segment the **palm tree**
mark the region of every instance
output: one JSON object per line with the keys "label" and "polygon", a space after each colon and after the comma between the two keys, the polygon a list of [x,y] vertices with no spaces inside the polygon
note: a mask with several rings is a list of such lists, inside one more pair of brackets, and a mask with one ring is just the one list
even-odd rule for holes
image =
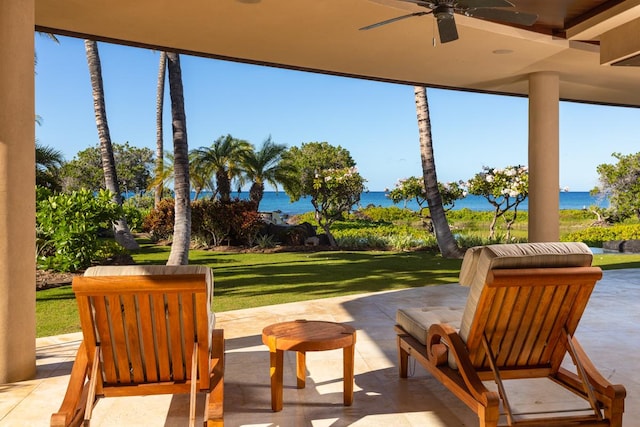
{"label": "palm tree", "polygon": [[456,241],[451,232],[444,210],[441,195],[438,188],[435,161],[432,140],[430,117],[426,89],[425,87],[415,86],[414,92],[419,132],[419,136],[423,175],[429,209],[439,248],[443,257],[448,258],[461,258],[464,253],[458,246]]}
{"label": "palm tree", "polygon": [[36,185],[41,186],[56,191],[61,191],[62,187],[59,175],[59,171],[64,163],[64,158],[61,152],[51,147],[45,146],[36,141],[35,151],[36,167]]}
{"label": "palm tree", "polygon": [[[159,69],[158,73],[156,105],[156,159],[155,176],[163,176],[164,164],[163,130],[163,120],[164,94],[167,60],[166,52],[160,52]],[[155,185],[154,198],[154,206],[157,208],[161,200],[164,186],[163,183],[163,179]]]}
{"label": "palm tree", "polygon": [[207,165],[204,164],[198,161],[198,154],[195,150],[190,152],[189,156],[190,160],[190,177],[191,187],[194,192],[194,200],[198,200],[200,194],[204,191],[210,191],[212,194],[211,198],[215,198],[216,194],[216,189],[212,174]]}
{"label": "palm tree", "polygon": [[186,118],[184,106],[184,100],[180,61],[179,54],[167,51],[167,59],[171,102],[173,137],[174,173],[175,213],[173,242],[167,265],[188,265],[189,250],[191,231],[190,182],[189,165],[189,154],[187,138]]}
{"label": "palm tree", "polygon": [[[169,152],[164,152],[163,167],[162,171],[155,170],[153,178],[149,184],[147,191],[155,190],[158,186],[162,186],[163,190],[173,182],[173,154]],[[156,207],[154,200],[154,207]]]}
{"label": "palm tree", "polygon": [[256,210],[259,210],[259,205],[264,195],[265,183],[271,184],[278,192],[278,184],[286,181],[291,168],[285,163],[281,163],[282,155],[287,149],[286,145],[278,144],[272,141],[270,135],[263,143],[261,147],[258,151],[252,150],[246,151],[242,157],[241,164],[246,179],[252,182],[249,192],[250,200],[256,203]]}
{"label": "palm tree", "polygon": [[[203,191],[210,191],[215,194],[215,185],[209,174],[200,172],[193,160],[193,151],[189,155],[189,177],[192,191],[195,193],[193,200],[197,200]],[[157,188],[160,185],[164,187],[168,186],[173,181],[174,167],[174,155],[170,152],[164,152],[163,169],[159,175],[157,170],[156,174],[150,184],[149,189]]]}
{"label": "palm tree", "polygon": [[251,144],[246,141],[233,138],[230,134],[216,139],[210,147],[204,147],[194,150],[192,154],[192,158],[197,169],[203,173],[211,176],[215,175],[216,185],[216,189],[221,201],[229,201],[231,193],[231,183],[233,179],[241,176],[242,172],[240,163],[243,157],[246,152],[252,150]]}
{"label": "palm tree", "polygon": [[[114,194],[114,201],[122,206],[122,199],[117,178],[112,145],[107,120],[101,66],[97,44],[97,42],[89,40],[85,40],[85,47],[92,88],[95,115],[100,145],[101,160],[104,174],[106,188]],[[114,223],[115,239],[125,248],[131,250],[140,248],[138,244],[133,237],[130,231],[125,218],[123,217]]]}

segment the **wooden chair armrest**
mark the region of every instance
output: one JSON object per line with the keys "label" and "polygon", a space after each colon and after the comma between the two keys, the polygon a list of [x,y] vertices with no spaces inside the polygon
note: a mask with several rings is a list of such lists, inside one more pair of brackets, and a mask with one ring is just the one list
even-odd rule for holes
{"label": "wooden chair armrest", "polygon": [[50,423],[50,427],[62,427],[80,425],[83,421],[89,389],[88,384],[86,381],[89,365],[84,340],[80,345],[75,358],[66,392],[62,403],[58,411],[51,416]]}
{"label": "wooden chair armrest", "polygon": [[499,398],[497,394],[488,390],[484,385],[478,375],[471,361],[465,344],[454,328],[446,324],[434,324],[429,327],[427,341],[427,352],[430,356],[433,352],[437,357],[440,350],[441,341],[444,340],[448,343],[448,350],[453,356],[456,362],[458,370],[466,386],[473,397],[484,406],[495,405],[499,402]]}
{"label": "wooden chair armrest", "polygon": [[[621,385],[614,385],[602,375],[593,363],[575,337],[572,337],[572,342],[575,349],[576,356],[582,364],[586,375],[595,392],[599,395],[599,398],[605,397],[612,400],[623,399],[626,397],[626,389]],[[580,393],[583,393],[582,383],[579,377],[575,374],[561,367],[556,376],[559,381],[566,384]]]}

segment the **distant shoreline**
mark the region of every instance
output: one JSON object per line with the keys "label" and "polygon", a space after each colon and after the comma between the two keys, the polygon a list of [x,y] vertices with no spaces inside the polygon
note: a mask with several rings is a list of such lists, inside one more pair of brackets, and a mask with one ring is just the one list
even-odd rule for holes
{"label": "distant shoreline", "polygon": [[[263,212],[280,212],[286,215],[296,215],[312,211],[314,210],[309,198],[301,199],[292,203],[285,192],[266,191],[258,209]],[[589,192],[570,192],[560,191],[559,196],[559,204],[560,210],[578,210],[587,209],[593,205],[605,208],[609,206],[608,200],[600,200],[596,197],[591,196]],[[360,203],[354,209],[371,205],[385,207],[396,206],[400,208],[404,207],[403,203],[395,204],[387,197],[384,191],[371,191],[362,193]],[[484,197],[471,195],[455,202],[454,211],[466,208],[475,211],[493,211],[493,207]],[[244,191],[239,193],[232,193],[232,198],[248,199],[248,192]],[[420,208],[415,200],[407,203],[407,208],[416,211]],[[525,200],[518,208],[520,212],[528,210],[528,200]],[[201,194],[200,198],[208,197],[211,193]]]}

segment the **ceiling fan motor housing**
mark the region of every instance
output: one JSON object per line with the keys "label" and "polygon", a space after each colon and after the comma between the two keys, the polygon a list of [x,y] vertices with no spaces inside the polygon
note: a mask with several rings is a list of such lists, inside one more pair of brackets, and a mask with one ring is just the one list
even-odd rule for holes
{"label": "ceiling fan motor housing", "polygon": [[436,17],[438,21],[444,20],[453,19],[454,15],[454,7],[450,5],[444,4],[439,4],[433,9],[433,13],[435,17]]}

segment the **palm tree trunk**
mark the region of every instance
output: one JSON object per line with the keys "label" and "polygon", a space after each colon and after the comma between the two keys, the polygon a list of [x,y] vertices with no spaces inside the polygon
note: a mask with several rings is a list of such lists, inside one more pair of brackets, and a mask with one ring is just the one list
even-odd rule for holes
{"label": "palm tree trunk", "polygon": [[229,178],[227,170],[222,169],[216,172],[216,177],[217,189],[220,196],[220,200],[223,202],[229,202],[231,199],[230,195],[231,193],[231,181]]}
{"label": "palm tree trunk", "polygon": [[443,207],[441,195],[438,188],[435,161],[433,149],[428,101],[425,87],[415,86],[414,91],[419,132],[420,147],[423,175],[429,209],[439,248],[443,257],[448,258],[461,258],[464,253],[458,246],[456,241],[451,232]]}
{"label": "palm tree trunk", "polygon": [[249,193],[249,199],[254,202],[256,207],[256,211],[259,211],[259,206],[262,199],[264,195],[264,184],[262,183],[254,182],[250,188]]}
{"label": "palm tree trunk", "polygon": [[178,53],[167,53],[172,118],[174,161],[175,219],[173,241],[167,265],[188,265],[191,226],[190,188],[189,165],[186,120],[180,62]]}
{"label": "palm tree trunk", "polygon": [[[101,160],[105,181],[105,188],[114,194],[114,201],[122,206],[122,199],[117,178],[115,163],[108,125],[104,97],[104,92],[100,61],[97,42],[89,40],[85,40],[85,47],[92,88],[95,115],[100,145]],[[115,238],[118,243],[128,250],[138,249],[139,245],[135,240],[130,231],[125,218],[124,217],[114,223]]]}
{"label": "palm tree trunk", "polygon": [[163,176],[164,165],[163,162],[164,158],[163,141],[163,120],[164,94],[166,70],[167,66],[166,65],[167,59],[166,52],[160,52],[159,68],[157,86],[156,111],[156,161],[155,174],[157,182],[154,194],[154,206],[157,208],[162,199],[163,187],[163,181],[159,177]]}

